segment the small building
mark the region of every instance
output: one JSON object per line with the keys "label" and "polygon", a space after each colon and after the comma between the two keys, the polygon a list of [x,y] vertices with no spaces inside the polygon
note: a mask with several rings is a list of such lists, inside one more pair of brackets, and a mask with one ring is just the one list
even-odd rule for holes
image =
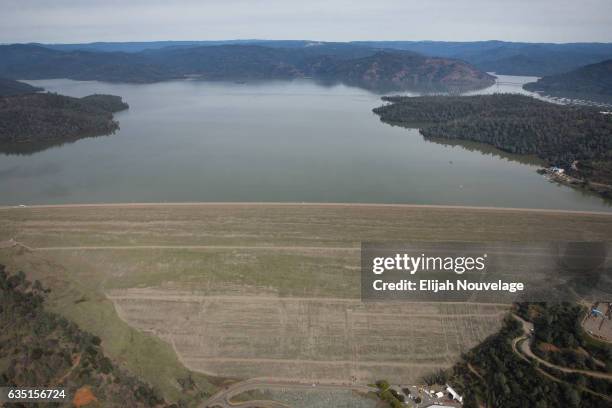
{"label": "small building", "polygon": [[440,391],[436,393],[435,396],[439,399],[443,397],[444,395],[444,393]]}
{"label": "small building", "polygon": [[452,397],[452,398],[460,403],[464,402],[463,401],[463,399],[450,385],[446,384],[447,387],[446,390]]}
{"label": "small building", "polygon": [[559,167],[554,166],[550,168],[553,173],[559,174],[563,174],[565,171],[564,169]]}

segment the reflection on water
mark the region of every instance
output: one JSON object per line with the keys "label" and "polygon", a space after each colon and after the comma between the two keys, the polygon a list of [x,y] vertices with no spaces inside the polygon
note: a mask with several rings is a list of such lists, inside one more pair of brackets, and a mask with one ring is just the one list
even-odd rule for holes
{"label": "reflection on water", "polygon": [[[493,148],[458,142],[425,141],[418,130],[387,126],[371,110],[382,103],[379,94],[342,85],[324,87],[309,80],[234,83],[222,82],[176,81],[153,84],[117,84],[63,80],[29,81],[53,92],[79,97],[95,93],[121,95],[131,108],[115,115],[122,128],[111,136],[84,139],[27,155],[0,155],[0,204],[197,201],[366,202],[549,208],[611,211],[601,198],[584,195],[576,190],[551,183],[536,173],[538,166],[528,158],[507,156]],[[523,92],[521,84],[534,78],[500,77],[499,83],[481,92]]]}
{"label": "reflection on water", "polygon": [[426,140],[446,146],[456,147],[460,147],[472,152],[479,152],[483,154],[528,165],[539,166],[546,166],[546,162],[543,160],[533,155],[523,155],[515,154],[503,151],[493,146],[488,144],[465,140],[437,138],[432,137],[430,138],[426,138]]}
{"label": "reflection on water", "polygon": [[340,85],[344,85],[361,88],[377,94],[400,94],[423,95],[460,95],[467,94],[471,92],[478,92],[489,87],[478,85],[452,85],[428,83],[414,84],[402,84],[400,89],[398,89],[398,83],[393,81],[370,81],[362,80],[340,81],[336,79],[327,80],[318,78],[313,81],[322,87],[332,87]]}
{"label": "reflection on water", "polygon": [[115,131],[105,135],[92,135],[68,138],[61,140],[48,140],[32,142],[5,144],[0,143],[0,154],[13,155],[31,155],[55,147],[60,147],[67,144],[73,143],[79,140],[90,137],[101,137],[114,135]]}

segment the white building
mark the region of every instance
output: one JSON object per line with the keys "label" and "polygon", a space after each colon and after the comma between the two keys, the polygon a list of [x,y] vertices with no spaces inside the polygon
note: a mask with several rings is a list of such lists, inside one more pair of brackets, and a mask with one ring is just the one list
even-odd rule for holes
{"label": "white building", "polygon": [[563,174],[564,173],[564,169],[562,168],[556,167],[552,167],[551,170],[555,173],[559,174]]}
{"label": "white building", "polygon": [[450,393],[454,400],[456,400],[461,403],[462,403],[463,399],[450,385],[446,384],[447,387],[446,390],[449,394]]}

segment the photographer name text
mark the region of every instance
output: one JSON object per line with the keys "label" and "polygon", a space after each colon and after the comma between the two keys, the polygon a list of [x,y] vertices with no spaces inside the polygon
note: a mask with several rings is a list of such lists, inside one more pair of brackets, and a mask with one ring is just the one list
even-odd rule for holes
{"label": "photographer name text", "polygon": [[524,290],[524,284],[520,282],[506,282],[499,280],[495,282],[470,282],[464,279],[455,281],[447,280],[442,281],[434,279],[421,279],[417,282],[404,279],[394,282],[386,282],[380,279],[373,281],[373,289],[377,291],[426,291],[434,293],[449,291],[501,291],[515,293]]}

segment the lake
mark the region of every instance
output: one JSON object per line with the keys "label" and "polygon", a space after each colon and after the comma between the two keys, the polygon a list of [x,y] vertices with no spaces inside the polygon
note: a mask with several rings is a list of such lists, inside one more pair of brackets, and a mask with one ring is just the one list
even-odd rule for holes
{"label": "lake", "polygon": [[[115,115],[122,128],[113,135],[83,139],[28,155],[0,155],[0,205],[73,203],[226,201],[261,202],[342,202],[464,205],[612,211],[610,205],[599,197],[550,182],[536,172],[538,165],[528,159],[512,157],[476,144],[449,144],[426,141],[417,130],[390,126],[381,122],[371,109],[381,104],[380,95],[345,85],[325,86],[309,80],[236,83],[226,82],[175,81],[152,84],[116,84],[62,80],[27,81],[53,92],[74,96],[102,93],[121,95],[131,108]],[[520,85],[535,78],[500,76],[499,83],[478,93],[523,92]]]}

